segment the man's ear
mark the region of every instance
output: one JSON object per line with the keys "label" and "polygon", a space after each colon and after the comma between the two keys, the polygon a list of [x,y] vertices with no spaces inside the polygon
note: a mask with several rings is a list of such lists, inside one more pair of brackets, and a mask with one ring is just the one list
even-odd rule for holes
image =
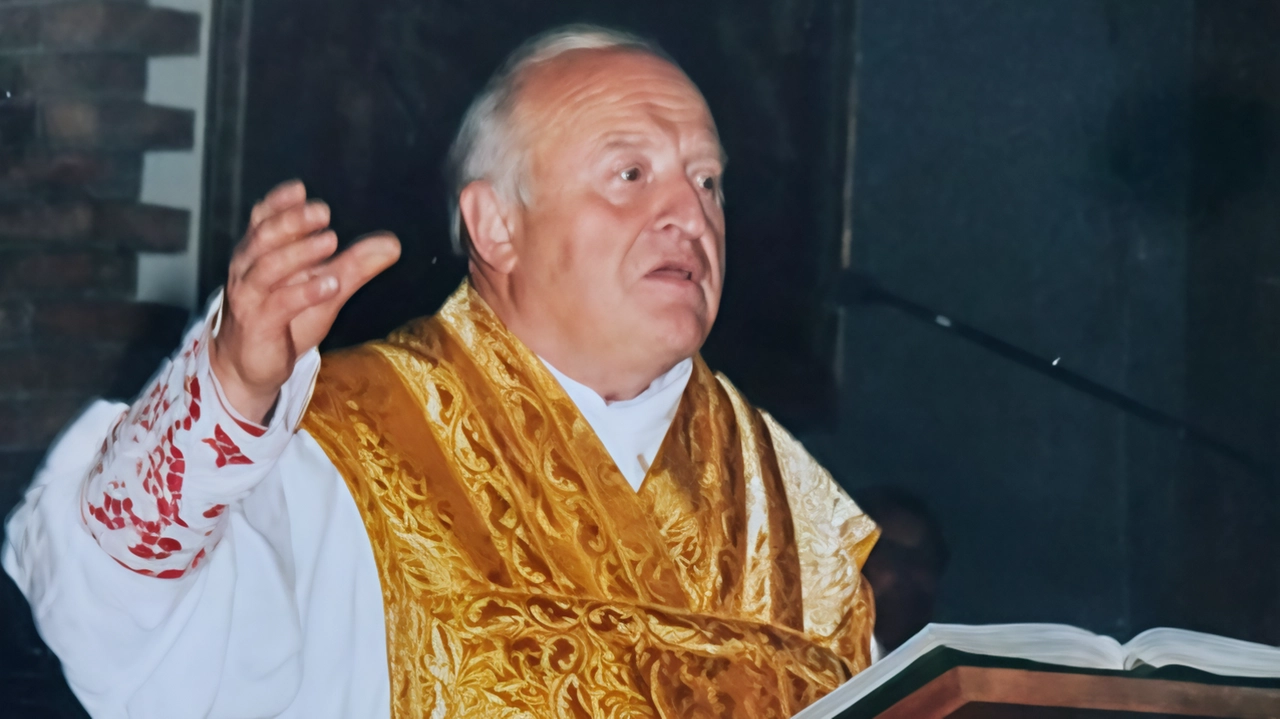
{"label": "man's ear", "polygon": [[483,180],[470,182],[461,192],[459,198],[459,209],[472,245],[473,258],[501,273],[510,272],[517,260],[516,250],[512,242],[514,217],[510,213],[510,207],[500,197],[490,182]]}

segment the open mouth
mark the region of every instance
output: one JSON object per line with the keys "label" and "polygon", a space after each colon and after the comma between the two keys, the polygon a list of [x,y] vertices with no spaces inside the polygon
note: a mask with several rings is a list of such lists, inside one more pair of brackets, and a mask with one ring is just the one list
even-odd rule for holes
{"label": "open mouth", "polygon": [[695,276],[695,270],[692,266],[681,263],[666,263],[656,268],[649,273],[649,276],[654,278],[683,281],[693,281]]}
{"label": "open mouth", "polygon": [[660,268],[650,273],[651,276],[662,278],[671,279],[685,280],[692,281],[692,273],[688,271],[674,268]]}

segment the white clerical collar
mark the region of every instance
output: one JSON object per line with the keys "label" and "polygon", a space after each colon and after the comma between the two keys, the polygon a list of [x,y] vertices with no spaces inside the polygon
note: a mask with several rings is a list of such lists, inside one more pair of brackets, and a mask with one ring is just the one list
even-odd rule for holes
{"label": "white clerical collar", "polygon": [[540,357],[542,361],[583,415],[630,485],[638,490],[666,435],[692,372],[692,359],[685,359],[657,378],[641,393],[632,399],[608,403],[592,389],[568,377]]}

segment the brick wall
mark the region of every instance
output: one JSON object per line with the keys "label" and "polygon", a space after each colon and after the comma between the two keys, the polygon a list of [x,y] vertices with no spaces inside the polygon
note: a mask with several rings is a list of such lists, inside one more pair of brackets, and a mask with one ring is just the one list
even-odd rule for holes
{"label": "brick wall", "polygon": [[[93,396],[130,397],[177,342],[187,313],[183,310],[134,302],[138,252],[183,252],[191,219],[186,211],[139,203],[144,151],[193,147],[194,113],[145,103],[148,56],[195,54],[199,48],[199,16],[125,0],[101,1],[0,0],[0,514],[5,514],[18,498],[52,438]],[[56,665],[31,630],[24,605],[6,578],[0,605],[5,614],[0,639],[0,705],[20,716],[70,716],[77,712],[57,677]]]}

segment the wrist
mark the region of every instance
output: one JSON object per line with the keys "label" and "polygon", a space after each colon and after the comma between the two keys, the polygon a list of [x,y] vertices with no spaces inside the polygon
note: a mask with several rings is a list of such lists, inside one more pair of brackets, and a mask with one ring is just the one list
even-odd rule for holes
{"label": "wrist", "polygon": [[232,408],[245,419],[256,424],[264,424],[274,408],[280,393],[280,386],[257,387],[245,381],[233,365],[220,360],[216,341],[210,344],[210,369],[221,388],[223,395]]}

